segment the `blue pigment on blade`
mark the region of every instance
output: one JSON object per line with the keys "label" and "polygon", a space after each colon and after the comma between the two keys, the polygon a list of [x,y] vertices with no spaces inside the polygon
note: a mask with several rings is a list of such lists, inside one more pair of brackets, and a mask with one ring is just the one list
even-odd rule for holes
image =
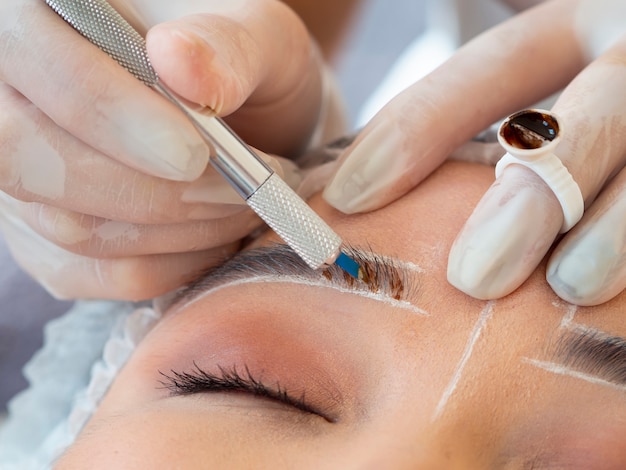
{"label": "blue pigment on blade", "polygon": [[359,273],[360,269],[360,265],[354,260],[341,251],[335,262],[339,267],[356,279],[360,279]]}

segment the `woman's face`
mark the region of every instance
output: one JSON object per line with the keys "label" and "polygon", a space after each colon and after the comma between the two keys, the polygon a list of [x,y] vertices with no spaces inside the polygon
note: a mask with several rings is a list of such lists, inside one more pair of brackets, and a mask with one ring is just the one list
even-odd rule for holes
{"label": "woman's face", "polygon": [[[315,273],[289,268],[289,255],[279,254],[274,267],[234,273],[200,283],[204,286],[172,309],[139,346],[77,442],[62,460],[61,468],[468,468],[603,468],[626,468],[626,342],[615,337],[626,336],[625,296],[597,308],[577,308],[559,300],[545,284],[543,267],[517,292],[501,300],[486,302],[469,298],[446,283],[447,254],[453,238],[492,179],[492,168],[450,162],[403,199],[375,213],[344,217],[316,199],[311,204],[348,243],[365,251],[377,288],[345,280],[339,272]],[[262,258],[244,261],[246,266],[268,266]],[[271,245],[271,233],[256,245]],[[370,254],[379,254],[376,268]]]}

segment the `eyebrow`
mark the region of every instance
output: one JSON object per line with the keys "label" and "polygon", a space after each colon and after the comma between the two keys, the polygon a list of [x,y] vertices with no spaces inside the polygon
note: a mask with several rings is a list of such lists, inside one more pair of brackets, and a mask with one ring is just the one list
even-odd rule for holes
{"label": "eyebrow", "polygon": [[553,353],[554,360],[571,369],[606,381],[619,386],[626,386],[626,339],[622,337],[609,335],[599,330],[579,327],[567,331],[558,338]]}
{"label": "eyebrow", "polygon": [[357,280],[347,274],[340,268],[334,264],[318,270],[311,269],[289,246],[281,244],[272,245],[239,252],[219,266],[206,270],[175,295],[169,304],[168,310],[191,302],[203,294],[227,285],[258,279],[299,281],[303,283],[313,283],[317,285],[324,285],[352,293],[376,296],[381,295],[400,306],[423,314],[427,313],[406,301],[417,295],[419,283],[415,275],[419,270],[414,268],[408,263],[399,263],[392,258],[375,254],[371,252],[353,247],[344,247],[344,252],[357,261],[366,272],[369,282]]}

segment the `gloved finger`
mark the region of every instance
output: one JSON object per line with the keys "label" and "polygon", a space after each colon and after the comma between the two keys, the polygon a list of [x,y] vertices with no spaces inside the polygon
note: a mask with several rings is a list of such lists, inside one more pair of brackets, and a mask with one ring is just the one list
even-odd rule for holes
{"label": "gloved finger", "polygon": [[[3,157],[0,161],[0,189],[21,201],[38,202],[101,218],[139,224],[166,224],[213,219],[221,219],[246,210],[245,202],[216,171],[209,167],[202,176],[191,182],[176,182],[150,176],[114,161],[58,127],[54,122],[9,86],[0,83],[0,109],[7,111],[0,113],[0,145]],[[295,163],[257,152],[268,164],[294,188],[299,184],[299,176]]]}
{"label": "gloved finger", "polygon": [[136,79],[70,27],[41,0],[9,0],[3,5],[0,20],[0,80],[11,85],[49,116],[61,127],[104,154],[124,164],[149,174],[175,180],[192,180],[203,172],[209,157],[208,149],[192,125],[179,110]]}
{"label": "gloved finger", "polygon": [[[453,245],[448,261],[448,280],[459,289],[475,297],[485,299],[501,297],[513,291],[532,273],[555,240],[564,222],[564,212],[553,191],[530,169],[515,164],[506,168],[478,205]],[[607,181],[626,164],[626,95],[622,92],[626,86],[626,37],[591,64],[565,89],[553,109],[563,127],[562,140],[554,151],[577,183],[588,207]]]}
{"label": "gloved finger", "polygon": [[547,269],[547,280],[558,296],[571,303],[585,306],[601,304],[610,300],[626,288],[626,170],[622,169],[620,173],[614,178],[593,203],[578,225],[560,241],[549,261]]}
{"label": "gloved finger", "polygon": [[[562,88],[585,65],[574,28],[574,13],[566,1],[552,1],[521,14],[478,37],[459,50],[450,60],[396,97],[377,114],[343,155],[339,169],[324,192],[324,198],[337,209],[347,213],[363,212],[379,208],[398,198],[423,180],[456,148],[505,115],[539,100]],[[533,64],[531,74],[528,68],[529,61]]]}
{"label": "gloved finger", "polygon": [[34,278],[52,295],[60,299],[90,298],[128,300],[138,300],[149,299],[175,289],[197,276],[202,270],[220,263],[239,248],[239,242],[203,251],[103,259],[90,258],[66,251],[40,236],[20,220],[1,213],[0,223],[8,246],[17,263]]}
{"label": "gloved finger", "polygon": [[496,142],[483,142],[475,140],[472,140],[465,143],[456,149],[448,156],[448,160],[452,160],[463,161],[473,163],[477,163],[490,166],[495,166],[502,156],[502,148],[500,144]]}
{"label": "gloved finger", "polygon": [[[208,0],[202,4],[203,14],[185,8],[185,1],[171,8],[170,18],[177,18],[186,13],[190,14],[179,19],[158,24],[148,31],[147,46],[151,60],[162,80],[183,97],[211,108],[221,115],[229,115],[242,106],[237,114],[229,118],[229,123],[247,142],[268,152],[287,156],[296,154],[308,140],[320,113],[322,85],[321,80],[322,61],[304,25],[297,15],[282,2],[263,0],[246,0],[235,2]],[[165,11],[160,20],[165,21]]]}
{"label": "gloved finger", "polygon": [[105,258],[128,257],[152,254],[180,253],[190,251],[201,251],[230,244],[242,239],[261,225],[261,220],[250,210],[233,216],[205,221],[162,225],[150,224],[137,224],[99,218],[38,203],[23,203],[0,193],[0,207],[2,211],[21,220],[41,236],[58,246],[70,252],[93,258]]}

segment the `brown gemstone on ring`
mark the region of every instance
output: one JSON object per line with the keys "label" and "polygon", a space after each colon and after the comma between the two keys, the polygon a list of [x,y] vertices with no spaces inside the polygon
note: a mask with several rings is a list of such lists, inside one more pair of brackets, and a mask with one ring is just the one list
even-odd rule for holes
{"label": "brown gemstone on ring", "polygon": [[501,137],[512,147],[525,150],[531,150],[540,148],[547,145],[558,137],[560,129],[558,121],[553,115],[536,110],[524,110],[510,116],[502,125],[500,129]]}

